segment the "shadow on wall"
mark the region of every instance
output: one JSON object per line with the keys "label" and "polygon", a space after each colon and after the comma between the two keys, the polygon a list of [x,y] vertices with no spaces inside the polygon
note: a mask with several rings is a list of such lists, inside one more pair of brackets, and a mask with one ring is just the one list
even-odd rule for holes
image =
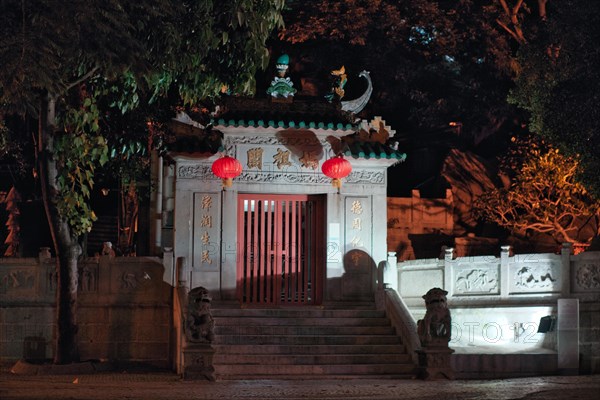
{"label": "shadow on wall", "polygon": [[342,300],[349,301],[373,301],[376,285],[376,264],[369,254],[362,250],[356,249],[347,252],[343,258],[344,273],[341,278],[341,294]]}
{"label": "shadow on wall", "polygon": [[454,247],[454,237],[449,235],[431,233],[433,234],[409,234],[408,236],[415,259],[436,258],[443,257],[440,252],[441,246]]}

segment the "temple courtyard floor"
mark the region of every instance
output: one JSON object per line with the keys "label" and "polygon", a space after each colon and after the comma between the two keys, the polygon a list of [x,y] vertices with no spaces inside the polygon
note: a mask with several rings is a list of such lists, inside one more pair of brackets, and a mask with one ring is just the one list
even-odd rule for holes
{"label": "temple courtyard floor", "polygon": [[0,400],[30,399],[80,399],[84,400],[131,399],[155,400],[162,399],[176,400],[213,399],[280,399],[284,400],[307,399],[401,399],[405,400],[418,399],[491,399],[562,400],[577,399],[596,400],[600,398],[600,375],[574,376],[551,376],[488,380],[380,380],[363,379],[351,380],[294,380],[290,381],[260,380],[207,382],[203,381],[182,381],[177,375],[162,372],[142,373],[103,373],[79,375],[17,375],[2,371],[0,375]]}

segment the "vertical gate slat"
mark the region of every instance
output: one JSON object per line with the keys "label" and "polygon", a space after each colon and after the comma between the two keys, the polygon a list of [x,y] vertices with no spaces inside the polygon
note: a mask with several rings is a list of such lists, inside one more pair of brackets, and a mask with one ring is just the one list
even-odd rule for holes
{"label": "vertical gate slat", "polygon": [[252,216],[252,200],[247,200],[247,208],[245,221],[246,229],[246,239],[244,245],[246,248],[245,273],[244,279],[245,285],[245,299],[247,303],[251,303],[251,273],[252,253],[252,249],[253,243],[251,234],[252,234],[251,228]]}
{"label": "vertical gate slat", "polygon": [[312,302],[313,298],[309,294],[308,286],[311,263],[309,248],[308,243],[310,243],[310,239],[312,227],[309,220],[310,216],[311,201],[304,202],[303,213],[304,228],[302,231],[303,236],[301,246],[303,250],[302,280],[302,287],[304,302],[309,302],[309,298]]}
{"label": "vertical gate slat", "polygon": [[273,275],[272,271],[273,267],[273,243],[272,230],[273,224],[272,215],[274,206],[271,200],[266,200],[267,205],[266,210],[267,214],[266,223],[267,229],[265,237],[266,242],[265,245],[266,252],[265,259],[265,274],[266,282],[265,280],[266,290],[266,303],[273,303],[272,295]]}
{"label": "vertical gate slat", "polygon": [[289,270],[289,266],[287,262],[287,237],[286,233],[289,231],[288,212],[288,204],[285,200],[281,202],[281,219],[282,223],[279,230],[279,234],[281,238],[281,257],[279,257],[281,264],[281,272],[282,270],[281,278],[283,279],[281,301],[286,304],[287,301],[288,291],[290,287],[289,285],[290,275]]}
{"label": "vertical gate slat", "polygon": [[283,255],[283,233],[282,229],[283,225],[283,201],[275,201],[276,206],[275,217],[275,234],[276,238],[275,249],[275,255],[274,260],[276,268],[275,269],[276,279],[274,289],[274,302],[277,303],[281,302],[282,288],[285,284],[284,279],[284,267],[282,259]]}
{"label": "vertical gate slat", "polygon": [[252,281],[253,285],[252,296],[252,302],[258,302],[259,296],[259,253],[259,243],[260,239],[258,230],[260,221],[260,209],[259,211],[260,200],[254,200],[253,225],[253,256],[254,254],[252,265],[253,278]]}
{"label": "vertical gate slat", "polygon": [[260,200],[261,205],[260,214],[260,228],[259,249],[260,253],[259,266],[259,274],[260,280],[258,291],[259,289],[259,297],[258,302],[263,304],[266,300],[266,260],[268,249],[265,243],[266,233],[265,235],[266,212],[266,200]]}
{"label": "vertical gate slat", "polygon": [[291,284],[290,297],[292,302],[298,302],[297,284],[298,278],[298,271],[297,248],[297,231],[296,233],[297,225],[297,201],[291,201],[291,213],[290,218],[291,224],[290,228],[291,228],[290,248],[291,252],[290,261],[291,272],[290,277]]}
{"label": "vertical gate slat", "polygon": [[236,290],[238,299],[243,299],[243,280],[245,275],[244,270],[244,263],[243,261],[245,256],[244,252],[245,248],[244,244],[245,242],[244,228],[245,226],[243,222],[244,220],[244,204],[245,200],[241,199],[238,202],[238,219],[242,223],[238,223],[237,234],[238,240],[240,244],[237,248],[238,261],[237,270],[237,290]]}

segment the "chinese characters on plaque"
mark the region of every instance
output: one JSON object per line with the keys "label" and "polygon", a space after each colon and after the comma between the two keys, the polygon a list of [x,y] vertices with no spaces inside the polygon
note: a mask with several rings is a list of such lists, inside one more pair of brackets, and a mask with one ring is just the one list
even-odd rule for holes
{"label": "chinese characters on plaque", "polygon": [[216,194],[207,194],[197,193],[195,197],[194,226],[194,247],[193,254],[195,267],[209,268],[218,266],[218,259],[219,255],[215,243],[219,240],[217,228],[218,228],[218,206],[215,206],[216,200]]}
{"label": "chinese characters on plaque", "polygon": [[[345,215],[346,223],[346,252],[350,253],[352,262],[354,266],[358,266],[364,261],[360,258],[370,250],[371,244],[371,238],[370,229],[372,218],[370,208],[370,202],[368,197],[347,197],[345,201],[346,203],[346,211]],[[352,251],[354,250],[364,250],[362,251]]]}

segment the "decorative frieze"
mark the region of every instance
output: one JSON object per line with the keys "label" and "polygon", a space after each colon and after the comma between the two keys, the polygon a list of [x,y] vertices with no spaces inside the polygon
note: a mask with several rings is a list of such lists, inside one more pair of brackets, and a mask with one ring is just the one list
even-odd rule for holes
{"label": "decorative frieze", "polygon": [[539,262],[535,263],[522,263],[511,265],[510,293],[529,293],[552,292],[560,292],[562,283],[560,268],[560,263],[552,262]]}
{"label": "decorative frieze", "polygon": [[[276,183],[289,184],[316,184],[331,185],[331,179],[327,177],[307,164],[307,167],[303,167],[311,170],[306,172],[302,171],[299,166],[283,166],[280,170],[276,169],[269,171],[260,169],[252,170],[245,170],[243,173],[234,179],[239,182]],[[177,168],[177,178],[182,179],[217,180],[210,168],[210,164],[195,164],[191,165],[182,165]],[[385,184],[385,172],[361,169],[352,172],[344,181],[345,184]]]}
{"label": "decorative frieze", "polygon": [[246,135],[242,136],[228,137],[224,140],[224,148],[231,148],[236,145],[244,144],[257,145],[266,145],[299,146],[314,146],[319,145],[323,147],[329,147],[329,144],[325,138],[320,139],[315,136],[311,135],[286,136],[284,135],[270,136],[261,135],[253,136]]}
{"label": "decorative frieze", "polygon": [[576,264],[574,272],[573,285],[573,290],[576,292],[600,292],[600,263],[591,263],[585,262]]}
{"label": "decorative frieze", "polygon": [[35,276],[32,270],[28,269],[9,269],[0,273],[0,293],[6,293],[12,291],[20,291],[33,289],[35,284]]}
{"label": "decorative frieze", "polygon": [[219,179],[215,177],[211,170],[211,164],[188,164],[186,165],[182,165],[177,167],[177,178],[188,179]]}
{"label": "decorative frieze", "polygon": [[498,266],[489,267],[483,266],[475,268],[467,268],[461,269],[455,274],[454,289],[454,295],[469,294],[499,294]]}

